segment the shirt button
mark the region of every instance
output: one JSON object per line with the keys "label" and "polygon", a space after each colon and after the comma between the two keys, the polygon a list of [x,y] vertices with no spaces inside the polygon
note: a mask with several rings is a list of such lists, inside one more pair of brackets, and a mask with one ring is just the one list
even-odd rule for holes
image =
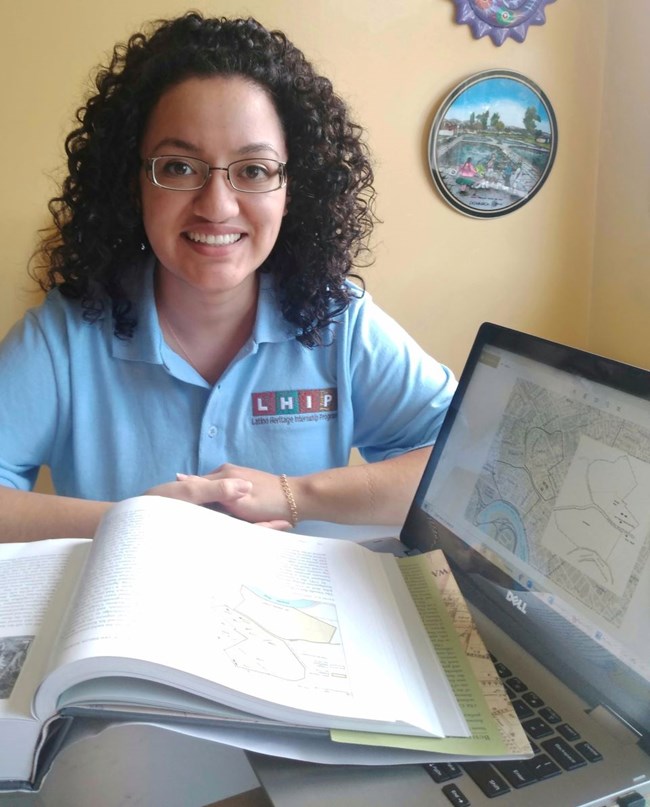
{"label": "shirt button", "polygon": [[212,426],[208,429],[207,433],[210,438],[212,438],[216,436],[218,430],[216,426]]}

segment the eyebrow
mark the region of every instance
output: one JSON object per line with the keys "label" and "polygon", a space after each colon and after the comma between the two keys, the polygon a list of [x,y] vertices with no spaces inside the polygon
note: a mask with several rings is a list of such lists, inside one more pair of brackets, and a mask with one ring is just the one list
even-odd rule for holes
{"label": "eyebrow", "polygon": [[[194,154],[198,154],[199,150],[196,145],[182,139],[170,137],[171,138],[164,138],[157,143],[153,150],[155,153],[164,147],[170,147]],[[261,151],[269,151],[276,155],[279,159],[280,155],[272,144],[262,142],[256,142],[245,145],[236,152],[241,155],[245,155],[255,153]]]}

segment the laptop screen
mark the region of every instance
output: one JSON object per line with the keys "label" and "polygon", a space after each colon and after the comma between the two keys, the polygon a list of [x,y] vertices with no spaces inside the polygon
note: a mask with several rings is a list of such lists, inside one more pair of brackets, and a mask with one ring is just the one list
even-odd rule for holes
{"label": "laptop screen", "polygon": [[425,550],[437,545],[445,551],[466,597],[590,704],[607,706],[648,739],[650,732],[650,643],[647,632],[650,604],[650,372],[490,324],[482,325],[400,538],[411,548]]}

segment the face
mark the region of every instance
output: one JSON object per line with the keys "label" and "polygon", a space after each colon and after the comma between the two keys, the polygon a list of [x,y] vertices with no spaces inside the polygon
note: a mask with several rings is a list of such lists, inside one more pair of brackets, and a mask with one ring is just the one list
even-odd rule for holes
{"label": "face", "polygon": [[[203,189],[188,191],[170,190],[152,185],[142,169],[140,181],[143,222],[149,241],[158,261],[158,279],[164,288],[175,287],[177,291],[199,290],[203,295],[255,289],[255,272],[268,256],[276,240],[287,204],[286,187],[268,193],[246,193],[235,191],[229,183],[225,171],[213,171]],[[270,99],[261,87],[239,77],[212,77],[186,79],[163,94],[150,115],[141,144],[141,158],[169,155],[196,157],[214,166],[225,167],[231,162],[245,158],[266,158],[286,162],[288,155],[282,124]]]}

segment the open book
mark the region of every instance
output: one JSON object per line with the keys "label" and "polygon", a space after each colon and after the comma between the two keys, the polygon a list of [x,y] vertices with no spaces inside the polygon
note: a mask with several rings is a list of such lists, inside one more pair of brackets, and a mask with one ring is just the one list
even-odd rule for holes
{"label": "open book", "polygon": [[[36,789],[57,751],[84,720],[142,720],[246,746],[241,734],[298,738],[298,744],[316,742],[316,749],[346,743],[346,759],[355,761],[354,748],[362,748],[378,761],[408,762],[438,759],[445,750],[439,740],[454,737],[455,757],[481,752],[470,748],[474,730],[464,716],[482,709],[489,724],[490,709],[472,666],[457,666],[463,651],[451,620],[436,618],[436,631],[427,630],[421,616],[447,612],[442,598],[422,595],[421,577],[433,575],[430,559],[398,559],[346,541],[282,533],[242,522],[202,507],[158,497],[138,497],[115,505],[103,519],[94,540],[57,540],[0,546],[0,789]],[[525,756],[531,752],[524,738],[519,744],[498,746],[501,756]],[[454,692],[469,691],[476,693],[470,705],[459,702]],[[445,646],[440,658],[434,645]],[[421,591],[414,599],[408,587]]]}

